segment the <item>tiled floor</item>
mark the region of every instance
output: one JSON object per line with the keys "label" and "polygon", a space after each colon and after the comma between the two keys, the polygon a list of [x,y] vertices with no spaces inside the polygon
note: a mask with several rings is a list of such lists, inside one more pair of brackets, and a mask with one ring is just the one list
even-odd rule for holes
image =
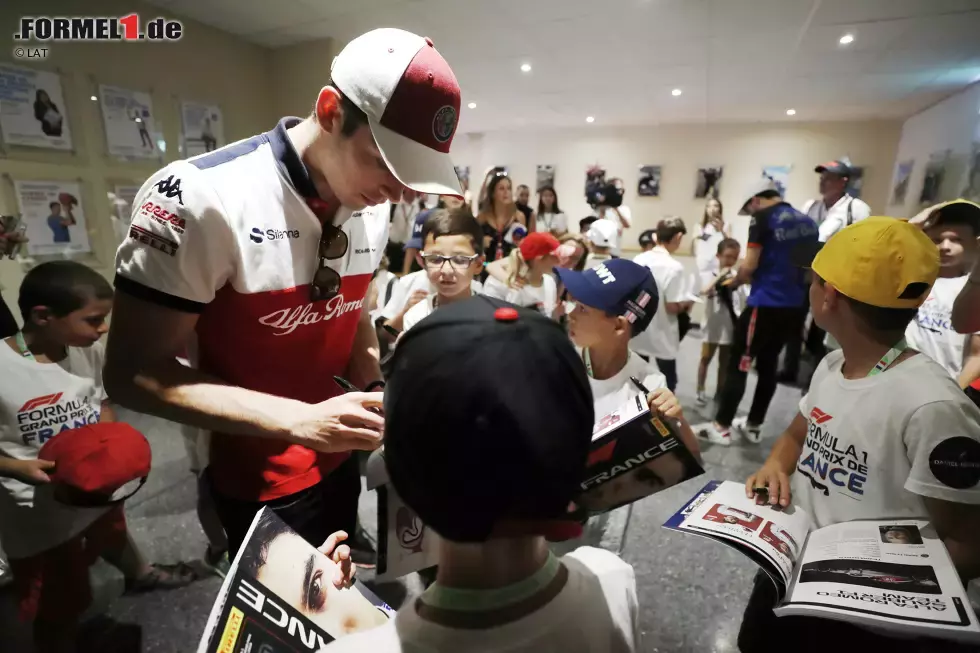
{"label": "tiled floor", "polygon": [[[683,536],[661,529],[662,522],[705,481],[711,478],[742,480],[759,466],[772,443],[794,415],[801,391],[781,386],[771,407],[760,446],[736,441],[729,449],[705,446],[706,476],[642,501],[634,508],[623,557],[636,569],[641,610],[642,652],[724,652],[736,650],[735,638],[756,566],[735,552],[703,539]],[[146,486],[126,505],[130,528],[149,560],[168,563],[201,557],[206,543],[195,514],[195,480],[189,471],[181,437],[176,429],[166,423],[140,416],[125,415],[150,438],[154,454],[153,471]],[[116,572],[106,567],[98,569],[99,603],[114,622],[141,627],[143,653],[182,653],[195,650],[220,582],[213,577],[185,589],[121,598],[122,581]],[[695,372],[700,343],[695,332],[684,341],[678,367],[680,375],[679,395],[684,406],[693,406]],[[11,618],[9,595],[0,594],[0,650],[13,653],[25,650],[19,632]],[[376,591],[397,607],[407,594],[418,590],[417,580],[412,579],[408,586],[380,586]],[[364,525],[373,533],[375,522],[373,493],[364,493],[360,507]],[[87,649],[100,652],[112,650],[93,635],[87,641]],[[687,407],[688,418],[693,424],[711,416]],[[750,402],[755,380],[750,378],[745,406]],[[92,630],[105,633],[104,623]]]}

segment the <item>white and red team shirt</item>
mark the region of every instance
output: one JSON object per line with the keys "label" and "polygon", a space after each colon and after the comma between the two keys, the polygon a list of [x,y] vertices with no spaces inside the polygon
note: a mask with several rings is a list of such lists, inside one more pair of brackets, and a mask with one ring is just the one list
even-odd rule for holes
{"label": "white and red team shirt", "polygon": [[[315,404],[342,393],[331,377],[345,374],[369,283],[386,247],[390,208],[386,204],[355,211],[341,207],[332,223],[344,230],[350,243],[344,257],[326,262],[342,276],[341,293],[328,301],[310,302],[310,286],[316,266],[321,224],[304,199],[317,197],[306,168],[285,132],[301,119],[285,118],[271,131],[188,160],[174,162],[152,176],[137,194],[128,236],[116,253],[116,288],[138,298],[181,311],[199,314],[192,363],[204,372],[241,387]],[[305,447],[276,440],[213,433],[209,469],[218,491],[241,500],[268,500],[296,493],[317,483],[350,454],[321,454]]]}

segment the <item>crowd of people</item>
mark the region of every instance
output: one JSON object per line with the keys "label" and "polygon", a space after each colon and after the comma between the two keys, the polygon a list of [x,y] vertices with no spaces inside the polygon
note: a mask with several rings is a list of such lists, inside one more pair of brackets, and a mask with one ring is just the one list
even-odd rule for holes
{"label": "crowd of people", "polygon": [[[186,565],[149,565],[127,532],[123,506],[150,473],[149,447],[141,434],[115,420],[113,404],[180,423],[196,451],[201,520],[210,541],[205,558],[218,574],[235,558],[258,511],[268,507],[303,539],[331,554],[369,566],[373,555],[356,522],[360,484],[356,453],[385,447],[385,462],[396,492],[442,540],[434,581],[383,626],[330,644],[335,651],[634,651],[640,643],[634,570],[614,553],[595,546],[603,520],[582,523],[574,506],[596,421],[643,388],[651,411],[672,424],[695,457],[703,445],[730,445],[734,433],[757,445],[779,377],[780,352],[791,367],[806,342],[817,366],[797,413],[745,490],[765,487],[773,509],[799,505],[821,525],[862,518],[928,517],[964,580],[980,576],[980,411],[968,395],[980,375],[980,206],[962,200],[939,205],[910,220],[870,216],[868,205],[845,193],[851,169],[841,160],[819,166],[821,196],[797,211],[765,177],[738,197],[750,225],[745,248],[734,238],[721,203],[712,196],[691,236],[696,276],[676,256],[689,233],[685,219],[670,215],[639,235],[640,255],[624,258],[624,240],[634,222],[618,178],[589,191],[594,211],[573,230],[553,186],[538,189],[538,202],[502,168],[490,169],[474,197],[465,197],[448,156],[459,109],[459,86],[431,41],[400,30],[382,28],[356,38],[338,55],[310,116],[284,119],[272,130],[226,148],[169,164],[146,181],[137,197],[129,236],[117,252],[114,288],[88,267],[68,260],[38,265],[22,281],[18,305],[23,326],[8,322],[0,348],[0,541],[7,553],[22,619],[32,621],[37,651],[71,651],[79,618],[89,602],[88,567],[100,556],[123,570],[130,592],[178,587],[198,574]],[[821,650],[828,639],[913,651],[918,642],[823,619],[774,616],[773,587],[760,577],[751,592],[739,639],[742,651]],[[857,500],[821,490],[806,469],[812,420],[832,416],[836,447],[862,450],[867,468]],[[696,402],[706,408],[708,366],[719,357],[714,420],[692,426],[676,396],[680,343],[689,332],[702,334]],[[939,449],[968,466],[952,477],[931,463]],[[752,369],[758,380],[748,417],[736,417]],[[704,302],[702,328],[691,332],[691,310]],[[549,545],[555,541],[576,545],[560,558]],[[360,391],[346,393],[329,378],[341,377]]]}

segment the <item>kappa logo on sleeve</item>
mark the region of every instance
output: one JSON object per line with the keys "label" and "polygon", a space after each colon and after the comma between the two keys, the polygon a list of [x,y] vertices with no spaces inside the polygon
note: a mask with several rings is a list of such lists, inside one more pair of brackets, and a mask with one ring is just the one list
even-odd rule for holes
{"label": "kappa logo on sleeve", "polygon": [[155,186],[158,193],[170,199],[176,198],[179,204],[183,205],[181,185],[181,180],[174,175],[170,175],[169,177],[158,182]]}
{"label": "kappa logo on sleeve", "polygon": [[166,254],[172,257],[175,256],[179,246],[176,242],[172,241],[147,230],[134,224],[130,226],[129,237],[141,243]]}

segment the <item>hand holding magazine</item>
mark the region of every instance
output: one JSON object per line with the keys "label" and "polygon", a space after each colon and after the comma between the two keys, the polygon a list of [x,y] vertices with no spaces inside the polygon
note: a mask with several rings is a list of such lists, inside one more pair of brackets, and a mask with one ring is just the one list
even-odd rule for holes
{"label": "hand holding magazine", "polygon": [[[673,424],[650,413],[644,393],[637,393],[615,411],[598,419],[594,426],[591,449],[585,473],[576,502],[583,512],[582,517],[608,512],[666,489],[703,473],[703,469],[694,455],[687,449]],[[368,489],[378,489],[378,556],[377,579],[382,581],[400,577],[437,564],[438,536],[423,524],[389,484],[382,449],[372,453],[366,472]]]}
{"label": "hand holding magazine", "polygon": [[774,611],[777,616],[797,615],[842,620],[869,627],[968,642],[980,642],[980,627],[947,551],[926,520],[904,519],[846,522],[815,529],[809,515],[793,504],[780,510],[745,497],[745,485],[729,481],[711,481],[663,525],[667,528],[710,538],[742,552],[759,565],[777,587],[779,602]]}
{"label": "hand holding magazine", "polygon": [[268,508],[263,508],[254,519],[244,543],[231,566],[210,614],[205,631],[199,644],[198,653],[255,653],[266,651],[275,653],[317,651],[335,639],[382,625],[394,614],[393,610],[365,587],[355,582],[351,587],[339,588],[333,583],[342,570],[331,558],[317,550],[292,530]]}

